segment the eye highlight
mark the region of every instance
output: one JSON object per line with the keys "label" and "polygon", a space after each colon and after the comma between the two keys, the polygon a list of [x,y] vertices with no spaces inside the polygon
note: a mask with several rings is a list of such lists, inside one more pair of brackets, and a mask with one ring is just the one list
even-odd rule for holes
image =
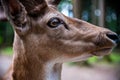
{"label": "eye highlight", "polygon": [[47,25],[52,28],[56,28],[57,27],[61,24],[62,24],[62,22],[59,18],[53,17],[55,18],[51,18],[48,22]]}

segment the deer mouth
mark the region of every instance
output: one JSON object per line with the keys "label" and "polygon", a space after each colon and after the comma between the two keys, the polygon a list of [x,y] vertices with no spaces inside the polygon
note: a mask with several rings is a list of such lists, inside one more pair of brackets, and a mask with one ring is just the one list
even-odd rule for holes
{"label": "deer mouth", "polygon": [[95,56],[103,56],[107,55],[111,52],[113,48],[102,48],[104,49],[99,49],[91,52],[91,54],[93,54]]}

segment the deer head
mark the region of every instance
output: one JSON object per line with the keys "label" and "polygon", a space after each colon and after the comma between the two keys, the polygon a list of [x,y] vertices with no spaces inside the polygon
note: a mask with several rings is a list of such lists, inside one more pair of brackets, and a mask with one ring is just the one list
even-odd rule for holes
{"label": "deer head", "polygon": [[91,56],[101,56],[106,55],[111,52],[111,51],[116,44],[118,40],[118,38],[117,34],[107,29],[93,25],[87,22],[74,18],[70,18],[57,11],[57,10],[56,6],[59,4],[60,0],[47,0],[49,1],[41,0],[2,0],[2,3],[9,20],[13,26],[15,32],[14,47],[14,64],[17,64],[28,63],[24,61],[31,60],[33,60],[33,64],[34,63],[38,64],[36,60],[35,59],[39,60],[44,63],[47,62],[51,61],[55,63],[61,63],[71,61],[79,61],[83,59],[87,58]]}

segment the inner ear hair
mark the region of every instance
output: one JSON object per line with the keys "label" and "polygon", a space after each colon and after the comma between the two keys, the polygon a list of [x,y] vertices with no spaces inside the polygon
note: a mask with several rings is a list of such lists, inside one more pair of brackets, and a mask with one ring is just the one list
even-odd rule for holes
{"label": "inner ear hair", "polygon": [[16,14],[20,12],[21,8],[21,6],[18,0],[1,0],[4,10],[8,15],[8,16]]}
{"label": "inner ear hair", "polygon": [[17,0],[1,0],[2,2],[3,7],[8,19],[9,19],[11,23],[12,23],[17,27],[25,27],[23,26],[19,26],[25,23],[26,15],[27,14],[25,9],[23,5]]}
{"label": "inner ear hair", "polygon": [[2,2],[3,7],[5,12],[7,16],[7,17],[14,26],[13,27],[19,35],[23,35],[26,31],[27,33],[27,31],[29,28],[26,23],[27,23],[28,19],[27,21],[27,13],[24,6],[17,0],[1,0]]}
{"label": "inner ear hair", "polygon": [[41,13],[39,12],[43,12],[43,9],[44,11],[47,6],[47,4],[45,0],[19,0],[24,6],[28,14],[35,14],[36,15]]}

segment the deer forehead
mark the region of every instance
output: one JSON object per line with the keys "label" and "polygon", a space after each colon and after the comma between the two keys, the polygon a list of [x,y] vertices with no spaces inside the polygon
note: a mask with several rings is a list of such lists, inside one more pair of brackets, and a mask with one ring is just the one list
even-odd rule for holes
{"label": "deer forehead", "polygon": [[52,8],[48,9],[50,10],[47,10],[45,14],[43,15],[45,16],[39,17],[38,22],[40,21],[43,22],[47,23],[51,18],[56,17],[61,19],[65,21],[66,21],[66,19],[63,14],[59,12]]}

